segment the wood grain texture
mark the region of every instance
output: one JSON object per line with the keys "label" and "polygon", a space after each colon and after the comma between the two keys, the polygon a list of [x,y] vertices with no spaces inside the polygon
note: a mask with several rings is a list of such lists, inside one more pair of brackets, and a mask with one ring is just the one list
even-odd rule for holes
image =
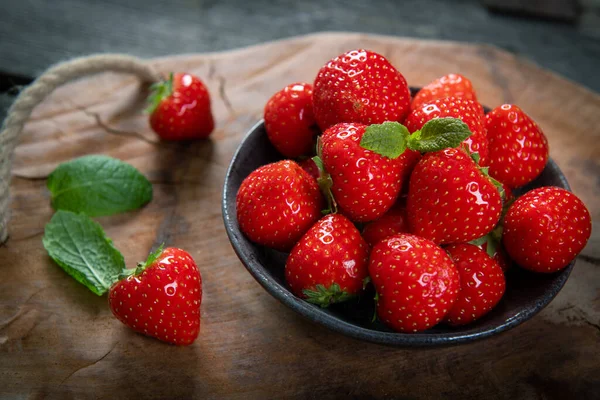
{"label": "wood grain texture", "polygon": [[[507,101],[517,103],[541,125],[549,138],[551,154],[566,174],[573,189],[588,206],[596,224],[600,219],[600,96],[496,48],[447,42],[424,41],[358,34],[319,34],[223,53],[171,57],[154,60],[159,71],[184,70],[202,76],[211,91],[217,128],[210,140],[187,144],[158,143],[141,111],[144,95],[134,78],[107,74],[64,86],[35,111],[17,148],[12,186],[12,216],[9,241],[0,250],[0,397],[45,398],[336,398],[423,398],[456,396],[461,398],[514,399],[594,398],[600,389],[600,235],[595,231],[565,287],[552,304],[532,320],[504,334],[468,345],[434,349],[394,349],[349,339],[307,322],[269,296],[248,274],[235,255],[227,239],[220,214],[221,189],[228,164],[244,133],[262,117],[262,108],[271,94],[292,81],[311,81],[322,63],[349,48],[365,47],[386,55],[415,87],[447,72],[460,72],[471,78],[483,103],[492,107]],[[155,198],[145,209],[99,220],[131,266],[144,257],[152,246],[162,242],[188,250],[198,263],[204,282],[201,337],[192,347],[178,348],[133,333],[111,316],[105,297],[97,297],[51,262],[41,244],[42,229],[52,214],[44,178],[59,162],[89,153],[109,154],[133,164],[154,182]]]}

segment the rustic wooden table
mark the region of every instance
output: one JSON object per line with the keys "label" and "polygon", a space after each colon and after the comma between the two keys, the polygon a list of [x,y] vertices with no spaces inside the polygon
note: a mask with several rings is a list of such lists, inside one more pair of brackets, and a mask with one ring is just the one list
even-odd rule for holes
{"label": "rustic wooden table", "polygon": [[[271,94],[291,81],[311,80],[323,62],[349,48],[364,47],[383,53],[404,73],[411,85],[421,85],[444,73],[457,70],[471,78],[483,103],[492,106],[508,101],[521,105],[544,129],[550,141],[551,155],[565,172],[575,192],[586,202],[595,222],[599,221],[600,95],[493,47],[355,34],[317,34],[228,52],[163,58],[152,61],[160,71],[185,70],[202,76],[212,93],[217,127],[211,139],[187,145],[158,143],[141,111],[144,95],[134,77],[106,74],[65,86],[51,96],[32,115],[16,153],[12,185],[12,215],[9,240],[0,250],[0,398],[397,398],[436,398],[443,397],[501,399],[581,399],[597,397],[600,384],[600,236],[596,229],[564,289],[552,303],[535,318],[508,332],[474,344],[434,349],[397,349],[352,340],[306,321],[273,299],[253,280],[236,257],[226,237],[220,213],[221,189],[227,165],[245,132],[261,118],[262,107]],[[133,164],[154,182],[155,199],[142,210],[99,220],[132,267],[152,246],[162,242],[187,249],[197,261],[204,281],[201,337],[189,348],[173,347],[131,332],[111,316],[106,297],[97,297],[69,277],[49,259],[40,242],[44,226],[52,214],[44,178],[60,161],[90,153],[110,154]]]}

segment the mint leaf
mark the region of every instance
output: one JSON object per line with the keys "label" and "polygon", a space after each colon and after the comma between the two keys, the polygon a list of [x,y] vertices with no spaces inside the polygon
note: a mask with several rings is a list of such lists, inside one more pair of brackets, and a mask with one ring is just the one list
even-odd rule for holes
{"label": "mint leaf", "polygon": [[47,186],[51,193],[53,208],[77,212],[82,212],[90,216],[97,216],[110,215],[139,208],[152,199],[152,185],[140,172],[131,165],[117,159],[102,155],[91,155],[78,158],[59,165],[48,178]]}
{"label": "mint leaf", "polygon": [[471,131],[465,123],[459,119],[455,118],[437,118],[431,120],[424,124],[421,130],[413,133],[408,139],[407,147],[411,149],[422,152],[430,152],[442,150],[446,148],[452,148],[456,147],[463,141],[471,135]]}
{"label": "mint leaf", "polygon": [[97,295],[103,295],[117,279],[120,272],[126,268],[123,256],[113,245],[111,240],[107,238],[101,226],[83,214],[78,214],[68,211],[59,210],[55,213],[50,222],[46,225],[43,240],[43,244],[51,258],[70,275]]}
{"label": "mint leaf", "polygon": [[407,128],[398,122],[383,122],[385,123],[371,125],[366,128],[360,143],[360,146],[383,156],[394,159],[400,156],[406,150],[406,141],[410,134]]}

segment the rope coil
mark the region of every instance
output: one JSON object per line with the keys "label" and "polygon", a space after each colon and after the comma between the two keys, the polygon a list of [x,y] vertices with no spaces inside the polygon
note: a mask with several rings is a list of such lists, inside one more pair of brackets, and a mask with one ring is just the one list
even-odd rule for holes
{"label": "rope coil", "polygon": [[12,162],[14,151],[18,143],[19,136],[25,124],[35,107],[57,88],[66,83],[86,76],[104,72],[130,73],[139,77],[143,83],[152,83],[160,80],[160,75],[144,60],[136,57],[120,54],[103,54],[77,58],[52,66],[41,75],[30,85],[21,92],[9,109],[0,131],[0,243],[4,243],[8,237],[8,224],[10,217],[10,210],[9,205]]}

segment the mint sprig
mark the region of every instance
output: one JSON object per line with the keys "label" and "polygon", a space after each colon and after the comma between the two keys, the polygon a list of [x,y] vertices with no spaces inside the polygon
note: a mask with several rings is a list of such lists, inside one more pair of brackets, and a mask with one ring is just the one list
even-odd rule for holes
{"label": "mint sprig", "polygon": [[131,165],[115,158],[102,155],[88,155],[60,164],[48,177],[47,186],[51,194],[53,208],[57,210],[65,210],[84,213],[90,216],[104,216],[137,209],[149,202],[153,194],[152,185],[144,175]]}
{"label": "mint sprig", "polygon": [[472,134],[469,128],[462,120],[455,118],[436,118],[425,123],[421,129],[416,131],[411,134],[405,126],[397,122],[385,122],[381,124],[375,124],[371,125],[366,128],[360,143],[361,147],[386,157],[394,159],[398,157],[408,149],[423,152],[432,152],[450,148],[456,147]]}
{"label": "mint sprig", "polygon": [[43,240],[43,244],[51,258],[66,272],[97,295],[103,295],[118,278],[120,273],[125,269],[124,257],[113,245],[112,240],[106,236],[101,226],[83,214],[78,214],[68,211],[59,210],[55,213],[50,222],[46,225]]}

